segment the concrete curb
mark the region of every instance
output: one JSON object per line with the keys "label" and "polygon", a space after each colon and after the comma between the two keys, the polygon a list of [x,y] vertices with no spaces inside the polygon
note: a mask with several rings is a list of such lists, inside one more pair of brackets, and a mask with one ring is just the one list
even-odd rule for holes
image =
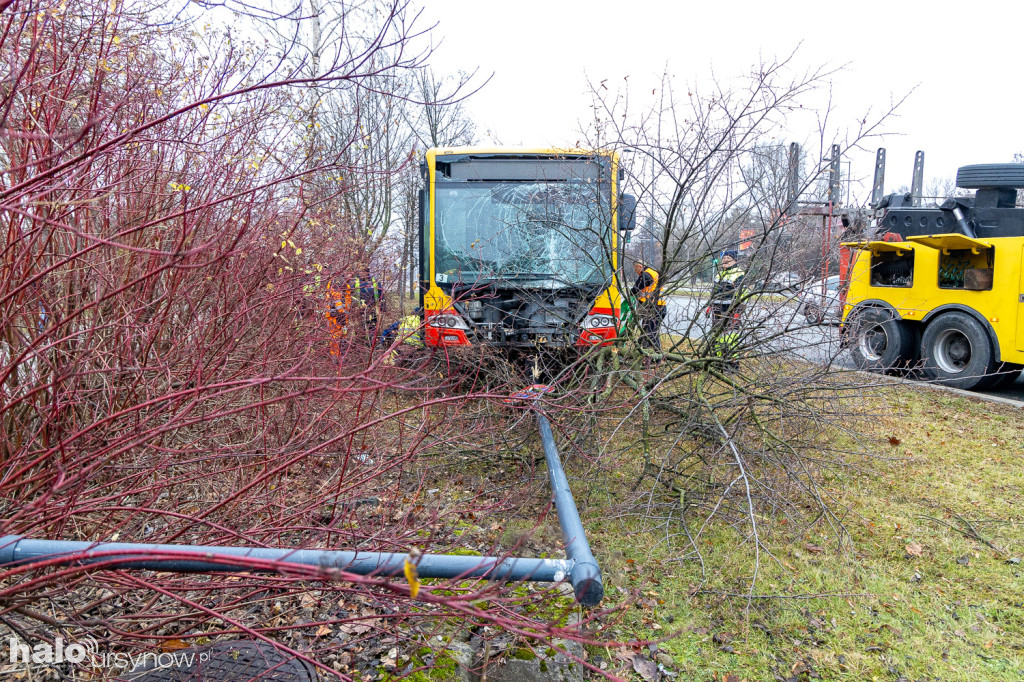
{"label": "concrete curb", "polygon": [[871,372],[859,370],[850,370],[854,373],[876,380],[882,380],[888,383],[901,384],[918,388],[922,388],[952,393],[963,397],[976,399],[993,403],[1002,404],[1017,408],[1024,408],[1024,401],[978,392],[971,391],[929,382],[917,380],[878,374]]}

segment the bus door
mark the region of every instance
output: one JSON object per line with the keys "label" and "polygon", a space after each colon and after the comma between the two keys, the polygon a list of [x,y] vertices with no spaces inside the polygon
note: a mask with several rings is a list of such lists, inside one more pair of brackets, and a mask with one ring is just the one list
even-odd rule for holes
{"label": "bus door", "polygon": [[1018,264],[1019,272],[1019,285],[1016,294],[1018,298],[1017,308],[1016,345],[1016,349],[1024,351],[1024,246],[1022,246],[1021,258]]}

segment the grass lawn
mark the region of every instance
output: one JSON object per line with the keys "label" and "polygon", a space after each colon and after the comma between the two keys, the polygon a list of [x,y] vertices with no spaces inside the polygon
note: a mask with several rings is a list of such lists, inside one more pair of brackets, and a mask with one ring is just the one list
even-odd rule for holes
{"label": "grass lawn", "polygon": [[[638,515],[611,513],[595,495],[583,511],[584,523],[606,575],[606,604],[632,603],[612,632],[622,639],[651,640],[658,648],[642,651],[684,680],[999,680],[1024,679],[1024,467],[1024,414],[1018,409],[902,385],[858,402],[859,409],[872,415],[861,432],[877,458],[825,478],[822,487],[834,497],[850,542],[841,547],[835,530],[824,523],[796,532],[766,518],[768,558],[762,551],[756,593],[775,597],[747,600],[753,553],[725,523],[717,524],[701,543],[706,568],[704,584],[699,561],[678,558],[690,549],[679,527],[653,532],[651,521]],[[632,673],[628,650],[591,650],[612,669]]]}

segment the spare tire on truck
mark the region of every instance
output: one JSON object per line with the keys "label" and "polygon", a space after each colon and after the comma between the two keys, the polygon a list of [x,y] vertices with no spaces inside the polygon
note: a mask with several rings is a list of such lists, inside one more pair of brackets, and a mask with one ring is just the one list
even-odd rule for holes
{"label": "spare tire on truck", "polygon": [[958,311],[949,311],[941,314],[927,324],[922,337],[922,358],[923,372],[926,379],[950,386],[967,390],[987,388],[1001,377],[996,372],[995,356],[990,338],[983,324],[967,313]]}
{"label": "spare tire on truck", "polygon": [[1011,189],[1024,188],[1024,164],[1010,163],[1001,163],[999,164],[979,164],[960,167],[957,173],[956,186],[967,189],[979,189],[983,188],[1000,189]]}
{"label": "spare tire on truck", "polygon": [[878,307],[866,307],[852,312],[849,317],[849,346],[856,368],[877,372],[888,372],[911,369],[917,363],[918,343],[918,335],[915,327],[898,319],[892,311]]}

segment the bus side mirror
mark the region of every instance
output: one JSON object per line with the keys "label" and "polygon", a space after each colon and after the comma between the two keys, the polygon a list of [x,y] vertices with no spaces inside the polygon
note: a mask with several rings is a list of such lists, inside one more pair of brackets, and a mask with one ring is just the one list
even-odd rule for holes
{"label": "bus side mirror", "polygon": [[634,230],[636,226],[636,215],[637,201],[634,196],[627,194],[623,194],[619,200],[618,209],[618,227],[620,231],[628,232]]}

